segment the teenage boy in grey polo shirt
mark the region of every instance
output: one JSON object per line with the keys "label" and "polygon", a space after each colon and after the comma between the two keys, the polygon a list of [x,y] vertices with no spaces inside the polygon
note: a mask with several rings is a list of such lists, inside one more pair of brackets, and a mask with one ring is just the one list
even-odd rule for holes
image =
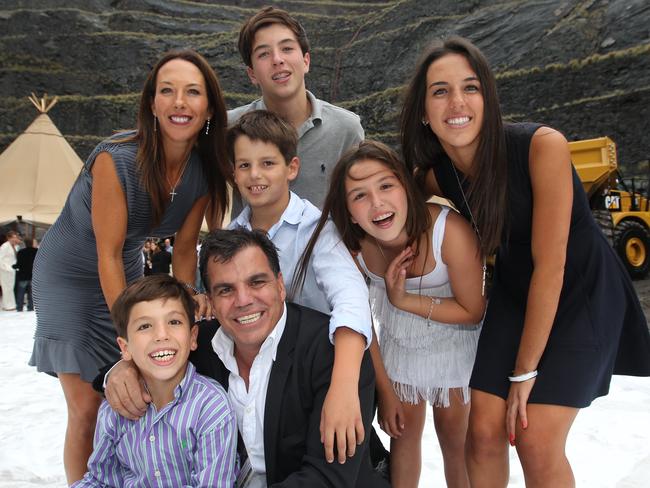
{"label": "teenage boy in grey polo shirt", "polygon": [[[321,208],[327,191],[329,174],[344,151],[364,139],[364,131],[356,114],[318,99],[310,92],[306,90],[305,77],[310,65],[309,44],[303,27],[285,11],[270,6],[257,12],[241,27],[238,45],[241,56],[247,67],[247,73],[252,83],[261,89],[262,98],[228,112],[229,125],[235,122],[242,114],[252,110],[265,109],[276,113],[293,125],[299,136],[298,153],[301,163],[300,176],[292,182],[291,190]],[[241,208],[240,202],[236,202],[232,212],[235,216]]]}

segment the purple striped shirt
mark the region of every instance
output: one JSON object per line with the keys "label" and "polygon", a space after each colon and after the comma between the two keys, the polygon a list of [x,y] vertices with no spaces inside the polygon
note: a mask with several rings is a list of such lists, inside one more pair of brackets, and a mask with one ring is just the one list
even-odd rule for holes
{"label": "purple striped shirt", "polygon": [[237,426],[235,414],[224,389],[214,380],[198,374],[192,364],[188,363],[185,376],[174,392],[174,399],[159,412],[152,403],[143,417],[134,422],[116,414],[105,400],[100,407],[94,441],[94,449],[88,463],[88,470],[83,479],[74,484],[75,488],[106,486],[117,487],[234,487],[237,471],[236,462]]}

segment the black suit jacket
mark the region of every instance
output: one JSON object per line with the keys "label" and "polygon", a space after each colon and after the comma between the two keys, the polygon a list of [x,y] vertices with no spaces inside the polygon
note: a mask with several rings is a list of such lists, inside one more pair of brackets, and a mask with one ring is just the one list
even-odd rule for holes
{"label": "black suit jacket", "polygon": [[[267,485],[277,487],[367,487],[378,488],[390,486],[372,470],[368,449],[368,441],[371,437],[375,383],[374,372],[368,351],[364,355],[360,372],[359,395],[364,426],[366,434],[364,443],[357,447],[356,454],[342,465],[336,461],[331,464],[326,462],[319,430],[322,406],[329,387],[334,359],[334,349],[328,338],[329,316],[308,308],[288,303],[286,324],[271,371],[267,393],[264,420],[264,439]],[[199,373],[215,378],[227,389],[229,372],[212,349],[211,340],[220,325],[215,321],[201,324],[198,341],[200,347],[189,356]]]}

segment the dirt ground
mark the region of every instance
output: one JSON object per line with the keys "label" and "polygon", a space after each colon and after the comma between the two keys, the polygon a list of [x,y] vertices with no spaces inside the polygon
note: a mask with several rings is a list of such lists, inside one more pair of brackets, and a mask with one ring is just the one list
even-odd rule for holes
{"label": "dirt ground", "polygon": [[636,281],[633,282],[636,290],[650,328],[650,278]]}

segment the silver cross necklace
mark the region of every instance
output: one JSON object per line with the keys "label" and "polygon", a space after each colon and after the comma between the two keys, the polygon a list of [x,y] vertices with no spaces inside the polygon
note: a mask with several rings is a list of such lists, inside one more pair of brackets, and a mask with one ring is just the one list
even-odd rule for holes
{"label": "silver cross necklace", "polygon": [[184,172],[190,158],[191,154],[191,151],[190,153],[182,166],[175,183],[173,185],[171,182],[167,177],[167,181],[171,189],[169,193],[171,201],[172,202],[174,201],[174,197],[178,194],[175,190],[179,183],[182,178]]}

